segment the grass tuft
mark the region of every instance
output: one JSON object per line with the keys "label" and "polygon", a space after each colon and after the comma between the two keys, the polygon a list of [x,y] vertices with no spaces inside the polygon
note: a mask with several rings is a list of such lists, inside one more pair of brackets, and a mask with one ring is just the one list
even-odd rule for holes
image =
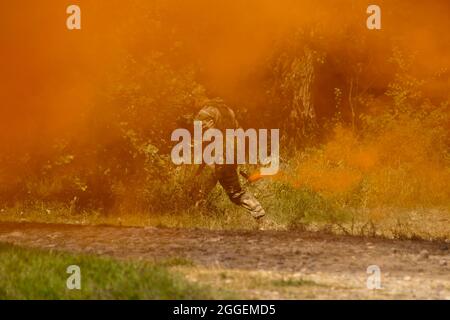
{"label": "grass tuft", "polygon": [[[26,249],[11,245],[0,244],[0,299],[126,299],[210,299],[212,295],[208,288],[187,282],[181,275],[172,272],[168,269],[169,265],[188,263],[188,260],[176,259],[161,263],[119,261],[108,258],[85,255],[78,255],[56,252],[50,252],[33,249]],[[81,290],[69,290],[65,284],[70,275],[66,271],[69,265],[76,265],[80,267],[81,273]]]}

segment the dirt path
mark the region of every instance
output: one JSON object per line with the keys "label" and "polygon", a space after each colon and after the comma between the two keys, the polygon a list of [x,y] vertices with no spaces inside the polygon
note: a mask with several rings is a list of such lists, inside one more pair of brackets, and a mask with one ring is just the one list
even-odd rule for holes
{"label": "dirt path", "polygon": [[[342,291],[340,297],[372,297],[427,298],[450,299],[450,244],[419,241],[400,241],[336,236],[313,233],[278,231],[218,231],[191,229],[134,228],[106,226],[87,226],[39,224],[0,223],[0,241],[25,246],[74,252],[84,252],[123,258],[151,260],[175,257],[184,257],[193,261],[196,265],[208,268],[270,272],[308,276],[313,279],[321,279]],[[366,287],[367,269],[371,265],[380,266],[383,289],[369,295]],[[335,296],[331,294],[325,298]]]}

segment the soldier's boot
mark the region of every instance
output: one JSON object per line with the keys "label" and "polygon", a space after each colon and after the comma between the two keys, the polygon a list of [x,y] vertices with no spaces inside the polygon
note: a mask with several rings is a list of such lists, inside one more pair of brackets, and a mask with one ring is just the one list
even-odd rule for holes
{"label": "soldier's boot", "polygon": [[217,165],[216,168],[216,175],[220,183],[226,192],[232,202],[242,207],[248,211],[256,220],[260,219],[265,216],[265,212],[261,205],[258,201],[251,193],[247,192],[241,187],[238,174],[237,173],[237,165]]}
{"label": "soldier's boot", "polygon": [[245,191],[240,192],[229,195],[232,202],[242,207],[248,211],[252,216],[255,220],[260,220],[266,215],[265,211],[257,199],[250,193]]}

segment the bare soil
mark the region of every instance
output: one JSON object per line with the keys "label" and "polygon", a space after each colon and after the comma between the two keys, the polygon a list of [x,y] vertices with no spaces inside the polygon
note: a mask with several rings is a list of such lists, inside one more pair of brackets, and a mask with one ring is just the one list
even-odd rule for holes
{"label": "bare soil", "polygon": [[[331,235],[327,234],[290,231],[219,231],[199,229],[141,228],[136,227],[90,226],[27,223],[2,223],[0,225],[0,242],[29,247],[112,256],[120,259],[161,260],[175,257],[188,259],[203,270],[219,270],[278,273],[285,275],[311,279],[323,285],[312,297],[303,291],[294,296],[288,292],[281,295],[249,295],[258,298],[359,298],[450,299],[450,244],[446,242],[434,242],[410,240],[395,240]],[[368,276],[367,267],[376,264],[381,270],[382,290],[367,290],[366,281]]]}

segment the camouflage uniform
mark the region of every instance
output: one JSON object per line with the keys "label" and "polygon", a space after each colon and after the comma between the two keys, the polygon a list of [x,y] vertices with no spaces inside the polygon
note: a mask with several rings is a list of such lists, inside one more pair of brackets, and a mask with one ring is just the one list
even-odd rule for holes
{"label": "camouflage uniform", "polygon": [[[258,200],[250,193],[242,188],[240,183],[236,164],[227,164],[217,165],[214,165],[214,181],[209,185],[213,187],[218,181],[224,189],[231,201],[247,210],[255,219],[259,219],[265,216],[265,212]],[[225,137],[225,129],[234,129],[238,128],[238,124],[236,120],[234,112],[221,101],[219,100],[213,100],[200,110],[195,119],[197,121],[202,121],[202,126],[204,131],[211,128],[220,129]]]}

